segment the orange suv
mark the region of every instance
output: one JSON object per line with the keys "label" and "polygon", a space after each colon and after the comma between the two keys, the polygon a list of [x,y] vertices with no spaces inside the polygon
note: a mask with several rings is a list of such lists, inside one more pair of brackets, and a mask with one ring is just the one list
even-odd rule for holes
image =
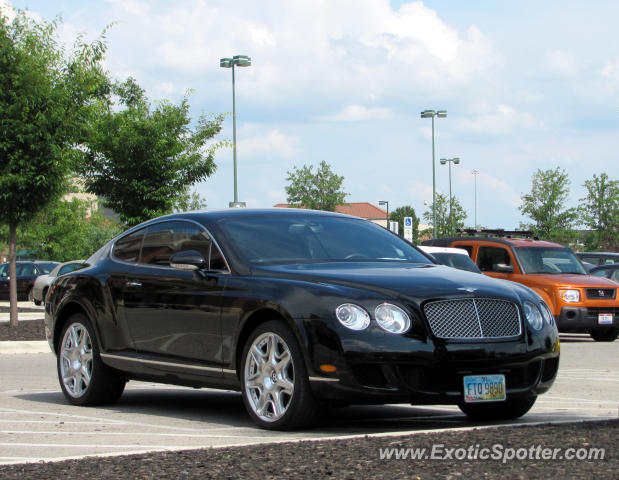
{"label": "orange suv", "polygon": [[619,332],[617,283],[605,278],[588,275],[580,261],[569,247],[556,243],[532,238],[515,238],[511,235],[533,235],[529,232],[516,231],[510,232],[498,230],[483,230],[475,236],[462,236],[424,241],[423,245],[432,245],[461,248],[466,250],[484,274],[496,278],[513,281],[528,286],[541,296],[550,307],[560,332],[588,332],[595,341],[615,341]]}

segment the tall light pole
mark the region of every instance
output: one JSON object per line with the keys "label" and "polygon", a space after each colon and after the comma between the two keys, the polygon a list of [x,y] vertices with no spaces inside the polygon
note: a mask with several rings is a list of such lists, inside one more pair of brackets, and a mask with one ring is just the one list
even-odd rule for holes
{"label": "tall light pole", "polygon": [[389,203],[390,202],[381,200],[381,201],[378,202],[380,206],[385,205],[386,205],[387,217],[386,216],[387,222],[387,229],[391,230],[390,229],[389,220]]}
{"label": "tall light pole", "polygon": [[434,117],[444,118],[448,115],[446,110],[425,110],[421,112],[421,118],[432,118],[432,163],[433,185],[433,238],[436,238],[436,194],[436,186],[435,163],[435,150],[434,127]]}
{"label": "tall light pole", "polygon": [[452,163],[456,165],[460,163],[460,157],[455,157],[450,159],[440,159],[440,163],[443,165],[447,163],[449,164],[449,224],[451,229],[453,221],[452,218],[452,192],[451,171],[451,167]]}
{"label": "tall light pole", "polygon": [[232,87],[233,109],[233,164],[234,186],[234,201],[229,203],[229,207],[245,207],[245,202],[238,202],[237,173],[236,130],[235,88],[235,66],[240,67],[246,67],[251,66],[251,59],[249,56],[241,55],[236,55],[231,58],[220,58],[220,67],[225,68],[232,68]]}
{"label": "tall light pole", "polygon": [[475,229],[477,229],[477,224],[476,207],[477,203],[476,199],[477,195],[477,177],[480,171],[474,170],[473,169],[471,173],[474,175],[474,186],[475,184],[474,191],[474,213]]}

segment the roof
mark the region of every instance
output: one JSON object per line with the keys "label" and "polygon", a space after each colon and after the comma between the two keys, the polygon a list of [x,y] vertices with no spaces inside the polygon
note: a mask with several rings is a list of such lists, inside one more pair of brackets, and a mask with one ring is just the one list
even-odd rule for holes
{"label": "roof", "polygon": [[[386,211],[368,202],[352,202],[344,205],[338,205],[336,208],[336,212],[371,220],[386,219],[387,215]],[[281,208],[288,208],[292,205],[281,203],[274,205],[274,207]]]}
{"label": "roof", "polygon": [[460,248],[456,248],[437,246],[432,246],[422,245],[418,247],[425,252],[432,254],[435,253],[448,253],[468,255],[468,252],[464,249]]}
{"label": "roof", "polygon": [[459,236],[455,237],[446,237],[430,240],[422,241],[422,245],[451,246],[454,241],[471,242],[490,242],[499,243],[507,245],[511,245],[517,247],[542,247],[563,248],[567,248],[566,246],[559,243],[542,240],[513,238],[507,237],[495,237],[487,236],[483,237],[463,236]]}

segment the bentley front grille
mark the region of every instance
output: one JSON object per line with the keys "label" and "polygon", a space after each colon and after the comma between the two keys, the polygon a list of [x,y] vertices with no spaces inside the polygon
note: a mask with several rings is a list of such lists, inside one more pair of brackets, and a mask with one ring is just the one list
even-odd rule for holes
{"label": "bentley front grille", "polygon": [[515,303],[503,300],[479,298],[467,299],[432,301],[425,304],[424,311],[430,327],[434,335],[439,338],[452,339],[507,338],[519,336],[521,332],[521,322],[519,310]]}

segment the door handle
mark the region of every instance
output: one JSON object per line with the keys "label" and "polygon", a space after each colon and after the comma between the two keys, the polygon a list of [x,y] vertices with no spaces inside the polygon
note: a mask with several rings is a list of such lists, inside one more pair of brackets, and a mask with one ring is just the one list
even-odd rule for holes
{"label": "door handle", "polygon": [[142,287],[142,283],[138,281],[127,281],[125,284],[126,287]]}

